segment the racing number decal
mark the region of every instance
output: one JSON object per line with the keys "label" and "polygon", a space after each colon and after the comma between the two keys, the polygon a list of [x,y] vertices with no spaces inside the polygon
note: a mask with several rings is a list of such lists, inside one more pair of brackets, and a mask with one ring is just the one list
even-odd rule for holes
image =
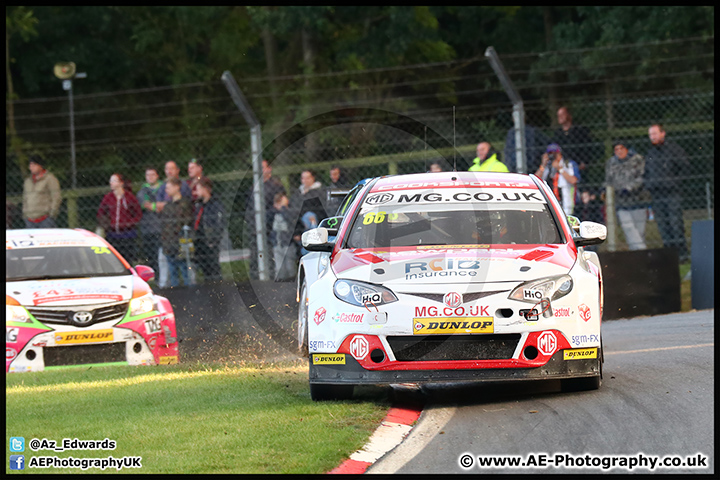
{"label": "racing number decal", "polygon": [[91,247],[95,254],[111,254],[110,250],[106,247],[93,246]]}
{"label": "racing number decal", "polygon": [[144,322],[145,328],[148,335],[158,332],[161,330],[161,323],[160,318],[151,318],[153,319],[149,319]]}
{"label": "racing number decal", "polygon": [[384,211],[380,211],[378,212],[369,212],[364,215],[363,222],[364,225],[368,225],[372,223],[378,224],[383,222],[386,218],[389,220],[394,220],[398,218],[398,214],[394,213],[388,214]]}

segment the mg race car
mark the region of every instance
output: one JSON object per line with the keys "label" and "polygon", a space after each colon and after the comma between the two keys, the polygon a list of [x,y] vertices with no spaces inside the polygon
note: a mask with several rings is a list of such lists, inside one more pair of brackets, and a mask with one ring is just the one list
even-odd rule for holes
{"label": "mg race car", "polygon": [[77,365],[117,363],[135,365],[173,364],[178,362],[178,346],[174,312],[168,300],[154,294],[146,282],[154,277],[153,269],[145,266],[132,267],[110,244],[96,234],[80,229],[6,230],[6,372],[42,371],[47,368]]}
{"label": "mg race car", "polygon": [[565,215],[549,187],[534,175],[479,172],[445,172],[385,177],[372,180],[359,193],[340,222],[335,240],[328,240],[328,229],[320,227],[304,233],[302,241],[307,250],[329,252],[329,258],[314,281],[302,283],[299,294],[298,347],[309,352],[309,380],[313,400],[351,397],[354,385],[442,382],[560,379],[564,389],[595,389],[600,387],[603,357],[601,334],[603,298],[602,275],[597,255],[582,248],[605,240],[606,227]]}

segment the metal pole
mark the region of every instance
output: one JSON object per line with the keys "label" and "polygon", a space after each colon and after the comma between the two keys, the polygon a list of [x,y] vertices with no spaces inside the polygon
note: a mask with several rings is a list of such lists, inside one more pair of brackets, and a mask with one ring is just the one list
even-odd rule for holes
{"label": "metal pole", "polygon": [[258,251],[258,276],[261,281],[269,280],[269,271],[266,220],[264,198],[264,185],[262,177],[261,150],[262,146],[261,135],[261,125],[232,75],[229,71],[225,71],[221,77],[233,101],[251,128],[251,152],[253,168],[253,199],[255,212],[256,239]]}
{"label": "metal pole", "polygon": [[614,188],[608,185],[606,188],[606,210],[607,232],[607,241],[608,251],[613,252],[617,250],[616,241],[616,222],[614,198]]}
{"label": "metal pole", "polygon": [[706,202],[708,215],[708,219],[712,220],[711,200],[710,183],[706,181]]}
{"label": "metal pole", "polygon": [[515,131],[516,168],[518,173],[527,173],[527,165],[526,158],[524,108],[522,99],[512,83],[501,62],[494,48],[491,46],[485,50],[485,55],[489,60],[492,67],[499,79],[506,93],[513,104],[513,120]]}
{"label": "metal pole", "polygon": [[76,178],[76,160],[75,141],[74,122],[73,93],[72,80],[68,80],[69,84],[68,92],[69,102],[70,131],[71,149],[71,171],[72,189],[76,189],[77,185]]}

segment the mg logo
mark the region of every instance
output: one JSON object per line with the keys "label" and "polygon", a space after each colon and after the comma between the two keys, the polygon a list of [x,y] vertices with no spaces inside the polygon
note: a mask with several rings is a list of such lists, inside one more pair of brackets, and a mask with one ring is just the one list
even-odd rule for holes
{"label": "mg logo", "polygon": [[590,308],[586,305],[585,304],[581,304],[578,308],[579,308],[580,317],[586,322],[590,320],[591,316]]}
{"label": "mg logo", "polygon": [[366,339],[362,336],[355,336],[350,343],[350,352],[353,357],[357,360],[362,360],[367,354],[369,350],[369,345]]}
{"label": "mg logo", "polygon": [[463,299],[462,294],[455,292],[451,292],[444,295],[443,302],[449,307],[454,308],[459,307],[463,303]]}
{"label": "mg logo", "polygon": [[553,354],[557,346],[557,340],[553,332],[544,332],[537,338],[537,346],[540,353],[544,355],[548,356]]}
{"label": "mg logo", "polygon": [[366,199],[366,203],[370,205],[378,205],[386,203],[393,199],[393,194],[389,193],[379,193],[381,194],[371,195]]}

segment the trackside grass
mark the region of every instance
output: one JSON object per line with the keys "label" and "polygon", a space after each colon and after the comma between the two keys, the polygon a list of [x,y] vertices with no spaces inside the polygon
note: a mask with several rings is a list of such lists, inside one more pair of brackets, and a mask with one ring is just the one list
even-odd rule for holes
{"label": "trackside grass", "polygon": [[[390,405],[385,390],[369,388],[356,392],[357,401],[312,403],[309,392],[306,363],[298,361],[273,364],[228,366],[208,364],[138,367],[117,366],[73,369],[6,375],[6,442],[12,437],[25,437],[25,470],[11,473],[81,473],[82,469],[28,469],[32,457],[47,456],[86,458],[142,456],[142,469],[122,469],[121,473],[324,473],[335,467],[364,444],[383,418]],[[64,438],[87,440],[116,440],[116,450],[74,451],[32,451],[28,445],[33,438],[60,441]],[[10,471],[8,449],[6,453],[6,473]],[[91,468],[87,473],[101,473],[101,469]],[[116,469],[105,469],[104,473],[115,473]]]}

